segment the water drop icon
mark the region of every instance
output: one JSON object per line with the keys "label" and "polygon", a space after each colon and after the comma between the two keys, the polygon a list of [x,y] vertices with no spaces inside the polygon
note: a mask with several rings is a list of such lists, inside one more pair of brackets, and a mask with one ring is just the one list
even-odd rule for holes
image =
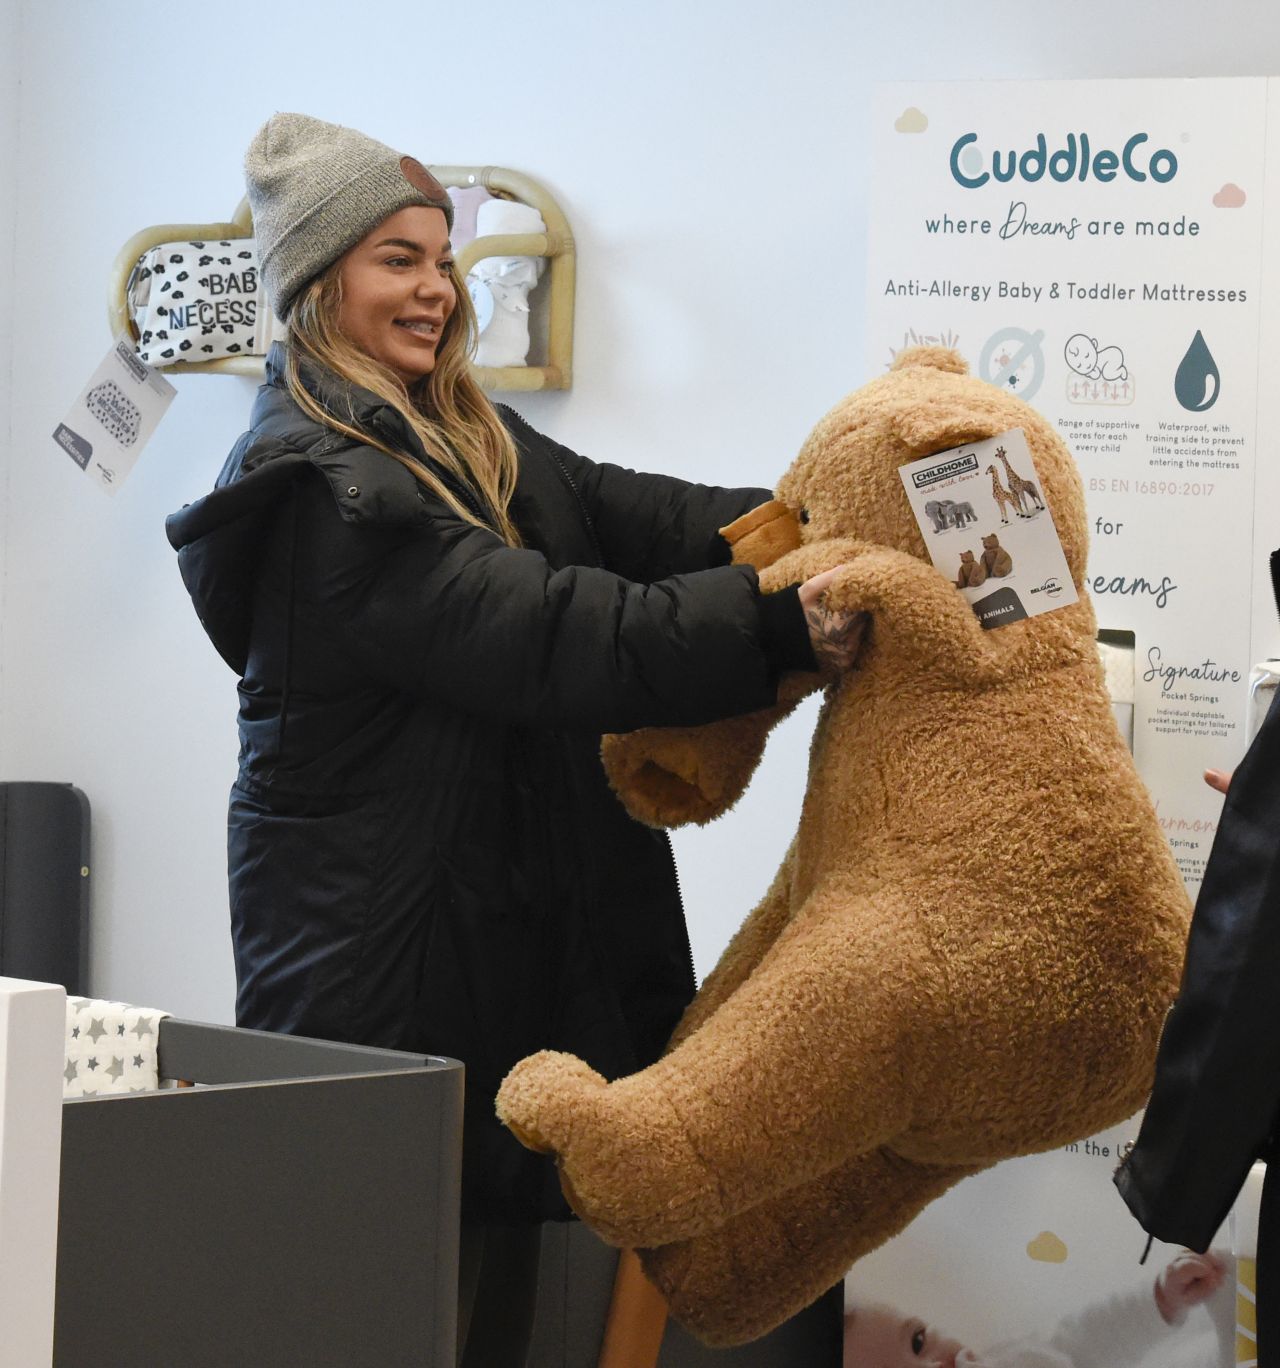
{"label": "water drop icon", "polygon": [[1198,329],[1178,367],[1175,377],[1175,396],[1182,407],[1193,412],[1202,412],[1212,407],[1219,396],[1220,380],[1218,367],[1201,333]]}

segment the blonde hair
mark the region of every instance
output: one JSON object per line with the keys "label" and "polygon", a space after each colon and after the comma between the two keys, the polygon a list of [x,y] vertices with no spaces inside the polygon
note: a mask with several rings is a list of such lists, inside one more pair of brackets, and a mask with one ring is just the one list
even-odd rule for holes
{"label": "blonde hair", "polygon": [[[510,546],[523,544],[508,511],[519,464],[516,447],[494,408],[473,377],[468,364],[478,330],[466,285],[451,264],[449,269],[457,301],[444,327],[433,369],[413,394],[393,371],[358,348],[340,331],[338,320],[342,297],[339,261],[334,263],[302,289],[290,311],[286,379],[291,396],[307,416],[398,461],[463,520],[476,526],[492,526]],[[359,424],[352,406],[345,414],[334,412],[311,393],[302,382],[299,362],[303,357],[392,405],[417,437],[429,459],[426,463],[394,447]],[[490,525],[433,468],[434,464],[477,493],[493,520]]]}

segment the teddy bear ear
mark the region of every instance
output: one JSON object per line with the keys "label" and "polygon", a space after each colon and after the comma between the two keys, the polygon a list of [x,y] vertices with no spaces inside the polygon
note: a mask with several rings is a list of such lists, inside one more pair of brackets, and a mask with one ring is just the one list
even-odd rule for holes
{"label": "teddy bear ear", "polygon": [[963,375],[970,373],[968,364],[960,354],[954,350],[936,346],[918,346],[903,349],[896,355],[890,367],[891,371],[920,368],[933,369]]}
{"label": "teddy bear ear", "polygon": [[992,387],[958,379],[969,375],[967,363],[956,351],[939,347],[912,347],[898,354],[890,370],[897,378],[891,382],[889,424],[913,453],[924,455],[985,438],[1010,427],[1007,413],[1000,414],[992,400],[1003,396],[987,393]]}

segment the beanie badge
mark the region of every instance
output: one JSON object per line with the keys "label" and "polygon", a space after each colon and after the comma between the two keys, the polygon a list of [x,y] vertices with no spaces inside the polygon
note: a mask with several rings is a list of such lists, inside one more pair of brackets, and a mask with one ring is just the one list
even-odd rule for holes
{"label": "beanie badge", "polygon": [[446,191],[440,183],[419,161],[409,156],[403,156],[400,160],[400,169],[406,180],[416,189],[430,199],[444,202],[447,198]]}

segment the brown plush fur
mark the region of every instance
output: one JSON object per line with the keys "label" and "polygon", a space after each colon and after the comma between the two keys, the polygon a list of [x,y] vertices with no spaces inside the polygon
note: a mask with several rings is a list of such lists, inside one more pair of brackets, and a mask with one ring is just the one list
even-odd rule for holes
{"label": "brown plush fur", "polygon": [[[1021,400],[969,376],[954,353],[918,348],[819,422],[778,489],[778,500],[806,516],[799,545],[763,571],[762,585],[775,589],[844,562],[829,602],[869,616],[857,669],[830,683],[815,735],[801,824],[781,870],[692,1003],[665,1057],[644,1072],[609,1083],[573,1057],[545,1052],[517,1064],[499,1092],[498,1112],[527,1145],[557,1153],[565,1193],[580,1215],[611,1243],[642,1247],[646,1270],[681,1321],[710,1343],[736,1343],[762,1334],[811,1300],[959,1179],[1010,1156],[1055,1147],[1121,1121],[1145,1101],[1160,1026],[1177,982],[1190,907],[1181,880],[1111,714],[1094,645],[1095,619],[1084,589],[1086,536],[1081,482],[1057,433]],[[985,632],[960,593],[931,564],[897,472],[908,460],[1015,427],[1023,428],[1081,599],[1076,605]],[[652,822],[673,821],[693,806],[698,820],[741,789],[782,706],[748,718],[683,733],[665,792],[652,784],[633,809]],[[612,770],[624,801],[637,770],[661,770],[672,750],[652,731],[620,740],[629,764]],[[979,824],[953,796],[981,781],[991,820]],[[787,681],[793,698],[819,680]]]}

